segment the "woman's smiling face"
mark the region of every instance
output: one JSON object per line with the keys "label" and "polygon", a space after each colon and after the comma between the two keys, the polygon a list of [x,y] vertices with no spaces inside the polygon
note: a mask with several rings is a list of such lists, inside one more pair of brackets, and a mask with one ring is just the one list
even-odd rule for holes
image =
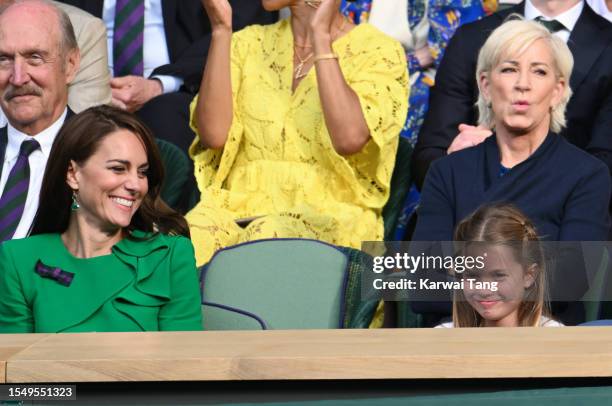
{"label": "woman's smiling face", "polygon": [[88,224],[107,232],[129,226],[132,218],[140,206],[148,191],[148,183],[147,174],[148,168],[147,155],[141,139],[130,131],[122,129],[105,136],[95,153],[81,165],[72,161],[67,177],[68,183],[73,190],[77,190],[78,200],[80,207],[77,213],[85,219]]}

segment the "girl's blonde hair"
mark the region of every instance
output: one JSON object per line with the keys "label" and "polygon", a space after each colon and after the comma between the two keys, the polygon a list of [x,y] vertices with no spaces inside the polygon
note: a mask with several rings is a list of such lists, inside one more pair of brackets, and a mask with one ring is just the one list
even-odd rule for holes
{"label": "girl's blonde hair", "polygon": [[501,62],[503,57],[520,55],[524,52],[537,40],[544,40],[551,50],[554,63],[556,78],[566,80],[561,100],[552,110],[550,120],[550,128],[552,132],[558,133],[566,126],[565,110],[572,93],[569,85],[569,81],[574,62],[571,52],[564,41],[550,33],[543,25],[537,22],[524,20],[522,16],[513,13],[509,18],[513,18],[504,23],[492,32],[481,49],[478,57],[476,73],[476,79],[479,89],[477,105],[479,116],[478,123],[492,129],[495,125],[495,118],[490,103],[484,99],[481,87],[480,78],[482,74],[488,75]]}
{"label": "girl's blonde hair", "polygon": [[[526,291],[518,311],[519,326],[539,326],[541,317],[549,314],[546,295],[545,261],[536,228],[527,216],[513,205],[505,203],[499,203],[483,206],[459,223],[456,228],[454,240],[465,242],[464,249],[468,247],[471,242],[490,243],[509,247],[517,261],[522,265],[524,270],[532,267],[534,274],[534,282]],[[462,290],[455,290],[453,301],[453,323],[455,327],[477,327],[482,326],[484,320],[476,310],[468,303]]]}

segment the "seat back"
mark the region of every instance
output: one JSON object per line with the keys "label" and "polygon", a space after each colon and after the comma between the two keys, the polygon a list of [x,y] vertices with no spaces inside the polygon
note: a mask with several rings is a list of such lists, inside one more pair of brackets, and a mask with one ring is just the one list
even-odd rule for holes
{"label": "seat back", "polygon": [[397,225],[399,217],[405,203],[406,197],[411,185],[411,172],[410,165],[412,153],[412,148],[408,140],[404,137],[400,137],[397,151],[395,164],[391,180],[390,193],[389,199],[383,209],[382,215],[384,222],[384,237],[386,241],[391,240]]}
{"label": "seat back", "polygon": [[178,210],[192,169],[191,168],[188,156],[176,146],[166,141],[160,139],[156,139],[165,172],[165,178],[163,182],[161,192],[160,192],[162,200],[171,207]]}
{"label": "seat back", "polygon": [[[585,319],[587,322],[604,318],[608,318],[612,315],[609,313],[610,299],[612,292],[610,285],[610,254],[607,247],[600,248],[597,244],[594,248],[597,251],[588,253],[587,257],[601,258],[598,264],[587,264],[597,269],[596,273],[589,281],[589,289],[585,294],[582,299],[585,309]],[[586,250],[587,246],[582,248]]]}
{"label": "seat back", "polygon": [[319,241],[302,239],[270,239],[250,242],[229,247],[218,251],[207,265],[203,266],[201,275],[202,291],[203,326],[205,330],[280,329],[338,328],[343,326],[345,318],[345,294],[348,281],[349,259],[341,249]]}

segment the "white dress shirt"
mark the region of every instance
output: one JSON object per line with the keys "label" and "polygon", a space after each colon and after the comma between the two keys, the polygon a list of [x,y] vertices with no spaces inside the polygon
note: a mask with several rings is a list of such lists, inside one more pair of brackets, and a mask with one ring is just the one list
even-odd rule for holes
{"label": "white dress shirt", "polygon": [[606,0],[587,0],[587,2],[592,9],[598,14],[605,18],[609,21],[612,22],[612,10],[609,9],[607,3],[606,5]]}
{"label": "white dress shirt", "polygon": [[[163,14],[161,0],[145,0],[144,32],[143,49],[144,77],[148,78],[157,67],[170,63],[170,59],[169,54],[164,27]],[[114,26],[116,0],[104,0],[103,19],[107,29],[108,59],[109,67],[111,74],[113,74],[113,48]],[[174,92],[179,90],[183,83],[182,79],[177,77],[165,75],[156,75],[150,78],[158,79],[162,85],[164,93]]]}
{"label": "white dress shirt", "polygon": [[23,141],[31,139],[35,139],[40,144],[40,148],[29,155],[30,178],[28,192],[24,212],[14,235],[13,238],[24,238],[29,234],[39,203],[39,197],[45,170],[53,142],[55,138],[62,126],[66,118],[67,110],[65,110],[58,120],[49,127],[40,133],[34,136],[30,136],[21,132],[14,128],[9,123],[7,128],[8,138],[8,142],[5,154],[0,182],[0,194],[2,193],[10,172],[17,160],[20,148]]}
{"label": "white dress shirt", "polygon": [[549,17],[536,8],[530,0],[525,0],[525,8],[524,15],[527,20],[533,20],[538,17],[542,17],[543,20],[556,20],[562,24],[566,28],[553,34],[560,38],[565,42],[567,42],[574,27],[579,18],[584,6],[583,1],[580,1],[574,6],[568,10],[554,17]]}
{"label": "white dress shirt", "polygon": [[6,126],[7,122],[7,121],[2,111],[0,109],[0,128]]}

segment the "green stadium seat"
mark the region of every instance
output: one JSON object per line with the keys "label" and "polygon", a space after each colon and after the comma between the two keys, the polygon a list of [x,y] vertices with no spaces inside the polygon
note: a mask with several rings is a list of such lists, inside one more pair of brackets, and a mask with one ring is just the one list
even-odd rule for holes
{"label": "green stadium seat", "polygon": [[175,145],[160,139],[156,140],[160,153],[165,172],[165,178],[162,185],[161,196],[165,203],[176,210],[182,211],[180,207],[186,191],[185,189],[192,171],[188,156]]}
{"label": "green stadium seat", "polygon": [[299,239],[270,239],[245,243],[225,248],[217,252],[201,272],[203,325],[205,330],[301,329],[354,328],[366,328],[372,317],[377,300],[361,301],[360,274],[372,259],[367,254],[348,248],[341,248],[315,240]]}

